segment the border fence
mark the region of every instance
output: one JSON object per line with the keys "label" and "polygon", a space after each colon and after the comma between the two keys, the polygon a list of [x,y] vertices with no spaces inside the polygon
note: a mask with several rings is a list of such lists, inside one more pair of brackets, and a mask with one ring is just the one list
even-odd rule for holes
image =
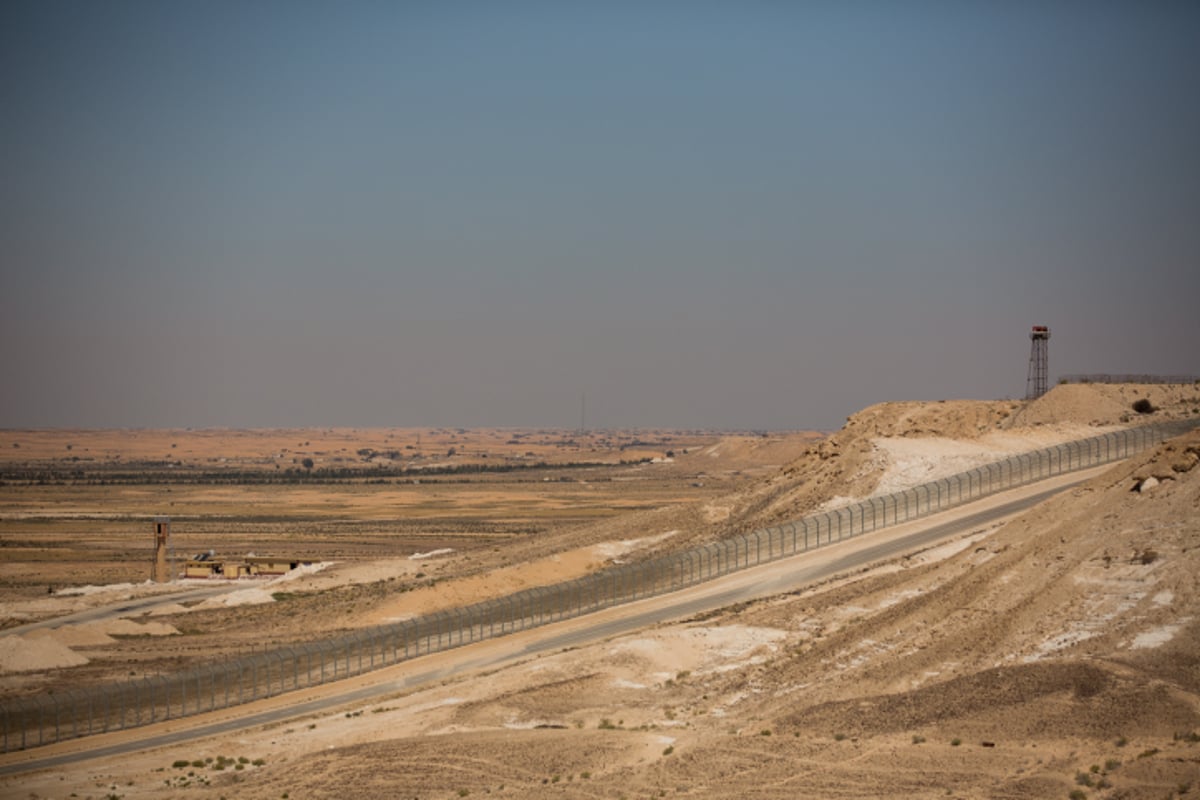
{"label": "border fence", "polygon": [[1183,385],[1200,383],[1200,375],[1162,375],[1140,374],[1073,374],[1059,377],[1059,383],[1134,384],[1158,384]]}
{"label": "border fence", "polygon": [[376,627],[350,632],[328,640],[288,645],[250,655],[200,665],[186,671],[89,687],[55,690],[46,694],[9,700],[0,705],[0,739],[3,753],[217,710],[339,680],[421,656],[579,616],[637,600],[673,592],[741,570],[922,517],[1039,480],[1120,460],[1200,425],[1200,420],[1185,420],[1126,429],[1018,455],[899,492],[871,497],[850,505],[633,564],[612,567],[581,578]]}

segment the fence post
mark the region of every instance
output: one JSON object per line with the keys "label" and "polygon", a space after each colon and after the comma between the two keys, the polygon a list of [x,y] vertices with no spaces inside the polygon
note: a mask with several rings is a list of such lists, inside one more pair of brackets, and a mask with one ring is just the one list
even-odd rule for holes
{"label": "fence post", "polygon": [[475,621],[478,610],[478,603],[459,608],[459,622],[460,626],[459,635],[459,641],[460,645],[472,643],[475,641]]}
{"label": "fence post", "polygon": [[499,615],[499,602],[495,600],[489,600],[481,602],[480,633],[480,639],[487,639],[495,637],[495,627],[496,621]]}
{"label": "fence post", "polygon": [[575,596],[573,616],[577,616],[582,615],[585,611],[587,601],[586,597],[587,585],[587,575],[576,579],[576,592]]}

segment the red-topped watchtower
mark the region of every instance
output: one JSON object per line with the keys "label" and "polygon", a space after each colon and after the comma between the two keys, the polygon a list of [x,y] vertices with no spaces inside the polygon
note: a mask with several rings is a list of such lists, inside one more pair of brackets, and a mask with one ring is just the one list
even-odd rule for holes
{"label": "red-topped watchtower", "polygon": [[1034,325],[1030,334],[1032,343],[1028,374],[1026,399],[1037,399],[1048,391],[1048,341],[1050,337],[1050,330],[1048,326],[1040,325]]}

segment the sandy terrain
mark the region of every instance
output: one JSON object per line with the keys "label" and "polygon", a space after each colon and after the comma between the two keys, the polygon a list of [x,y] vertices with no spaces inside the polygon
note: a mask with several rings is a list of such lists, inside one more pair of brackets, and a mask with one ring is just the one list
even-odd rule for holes
{"label": "sandy terrain", "polygon": [[[1129,461],[1007,523],[878,567],[784,595],[416,691],[366,706],[121,760],[2,780],[0,794],[17,797],[326,797],[352,790],[355,796],[443,798],[472,796],[657,797],[1185,797],[1200,790],[1200,547],[1200,434],[1191,434]],[[1111,387],[1059,386],[1037,403],[883,404],[855,415],[841,432],[732,492],[659,509],[636,511],[554,536],[552,552],[521,543],[471,554],[415,552],[380,563],[339,564],[293,579],[288,592],[330,595],[359,579],[357,623],[379,621],[581,573],[609,561],[660,551],[786,512],[914,483],[1021,450],[1096,432],[1121,421]],[[291,601],[150,616],[135,622],[176,626],[307,624],[321,613],[281,616]],[[106,630],[57,631],[37,638],[87,654],[104,652]],[[1196,388],[1153,387],[1161,417],[1190,415]],[[382,578],[420,573],[440,580],[396,595]],[[33,683],[87,667],[11,675]],[[171,767],[184,759],[204,766]]]}
{"label": "sandy terrain", "polygon": [[[0,482],[0,630],[162,591],[145,583],[150,571],[153,515],[170,514],[176,567],[187,554],[213,551],[220,557],[279,555],[328,565],[318,574],[297,576],[286,586],[256,583],[227,597],[140,610],[177,627],[183,637],[132,637],[73,648],[77,657],[49,653],[42,664],[25,647],[19,670],[0,665],[0,695],[43,691],[65,682],[75,685],[175,669],[188,660],[205,660],[253,646],[308,640],[346,630],[579,574],[658,544],[695,512],[687,509],[728,492],[755,474],[767,474],[796,457],[814,441],[814,433],[724,434],[697,432],[597,432],[582,436],[565,432],[461,431],[401,431],[130,432],[127,445],[119,432],[8,431],[1,434],[24,444],[0,450]],[[534,454],[536,462],[491,469],[477,451],[457,452],[454,459],[473,459],[460,471],[436,473],[370,469],[370,474],[285,470],[282,477],[255,460],[287,439],[352,452],[419,441],[423,447],[463,447],[465,442],[486,441],[490,464]],[[135,470],[128,465],[149,452],[171,448],[186,454],[179,469],[144,460]],[[80,466],[60,454],[99,449],[109,454],[102,464]],[[196,465],[218,455],[233,465],[227,474]],[[551,451],[565,441],[575,450],[554,462]],[[328,438],[355,433],[361,440]],[[640,521],[655,520],[647,531]]]}
{"label": "sandy terrain", "polygon": [[657,430],[580,432],[561,430],[438,428],[342,428],[306,429],[182,429],[166,430],[144,429],[98,430],[80,429],[0,430],[0,464],[57,463],[79,467],[169,465],[182,469],[241,470],[305,470],[304,458],[314,460],[311,469],[361,467],[409,467],[416,470],[456,465],[487,463],[489,459],[505,462],[534,462],[633,461],[643,458],[663,458],[666,450],[711,445],[715,437],[712,433]]}

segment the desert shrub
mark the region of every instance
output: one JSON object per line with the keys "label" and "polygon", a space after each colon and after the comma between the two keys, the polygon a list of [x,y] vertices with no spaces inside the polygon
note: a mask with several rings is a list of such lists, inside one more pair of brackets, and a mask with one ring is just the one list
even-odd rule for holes
{"label": "desert shrub", "polygon": [[1132,409],[1139,414],[1147,414],[1151,413],[1155,410],[1151,402],[1146,398],[1140,398],[1132,404]]}

